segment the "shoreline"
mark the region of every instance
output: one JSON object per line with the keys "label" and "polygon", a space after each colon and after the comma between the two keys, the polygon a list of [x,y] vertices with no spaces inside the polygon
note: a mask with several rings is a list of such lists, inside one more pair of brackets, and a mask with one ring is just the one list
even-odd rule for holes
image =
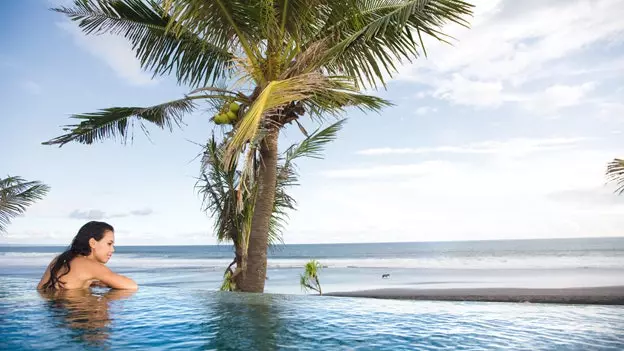
{"label": "shoreline", "polygon": [[584,304],[609,305],[624,305],[624,286],[611,286],[607,287],[595,287],[548,289],[516,288],[485,288],[429,289],[391,288],[363,290],[344,292],[332,292],[324,294],[324,296],[370,298],[381,299],[416,300],[447,301],[501,302],[526,303]]}

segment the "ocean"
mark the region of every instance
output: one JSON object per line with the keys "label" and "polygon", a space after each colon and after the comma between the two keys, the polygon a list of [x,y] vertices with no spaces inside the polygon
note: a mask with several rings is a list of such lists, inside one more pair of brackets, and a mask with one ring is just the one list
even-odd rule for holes
{"label": "ocean", "polygon": [[0,350],[101,350],[153,349],[164,350],[544,350],[624,350],[624,306],[563,305],[427,301],[397,301],[304,295],[299,286],[299,275],[308,259],[316,259],[324,266],[319,275],[324,292],[401,287],[414,289],[492,287],[539,288],[588,287],[624,285],[624,238],[538,240],[304,245],[283,245],[270,250],[266,294],[218,293],[224,269],[234,257],[230,246],[119,246],[108,265],[114,270],[132,277],[141,285],[138,292],[126,295],[100,288],[81,296],[48,297],[39,295],[34,288],[47,264],[63,247],[31,246],[0,246]]}
{"label": "ocean", "polygon": [[[269,253],[266,291],[277,293],[301,293],[298,276],[309,259],[316,259],[324,266],[319,276],[326,292],[389,287],[435,288],[510,287],[543,288],[608,286],[624,285],[624,238],[598,238],[594,239],[570,239],[402,243],[285,245],[273,247]],[[108,265],[115,270],[131,276],[142,286],[175,286],[214,290],[219,288],[224,270],[234,257],[230,245],[210,246],[136,246],[118,247]],[[63,251],[64,247],[34,246],[1,246],[0,251],[0,276],[38,278],[53,257]],[[390,274],[389,279],[381,279],[382,274]]]}

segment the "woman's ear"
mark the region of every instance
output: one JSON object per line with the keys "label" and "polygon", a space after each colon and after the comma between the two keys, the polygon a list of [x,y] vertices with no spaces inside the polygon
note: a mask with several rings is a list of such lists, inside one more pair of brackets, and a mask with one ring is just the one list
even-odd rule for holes
{"label": "woman's ear", "polygon": [[89,245],[91,249],[94,249],[96,245],[97,242],[94,238],[90,238],[89,241]]}

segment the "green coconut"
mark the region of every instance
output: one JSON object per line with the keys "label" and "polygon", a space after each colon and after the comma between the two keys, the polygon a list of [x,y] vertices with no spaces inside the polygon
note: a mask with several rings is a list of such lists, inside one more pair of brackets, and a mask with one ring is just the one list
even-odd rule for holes
{"label": "green coconut", "polygon": [[236,102],[231,102],[229,106],[229,110],[235,113],[239,111],[240,107]]}
{"label": "green coconut", "polygon": [[231,110],[226,113],[226,117],[227,116],[229,122],[232,122],[236,120],[237,118],[237,114]]}
{"label": "green coconut", "polygon": [[214,122],[219,125],[228,123],[229,122],[228,117],[226,114],[220,113],[214,117]]}

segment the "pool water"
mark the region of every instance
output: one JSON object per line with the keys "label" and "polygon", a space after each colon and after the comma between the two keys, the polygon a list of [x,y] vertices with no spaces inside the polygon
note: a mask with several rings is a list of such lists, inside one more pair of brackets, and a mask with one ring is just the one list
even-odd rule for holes
{"label": "pool water", "polygon": [[0,349],[7,350],[244,350],[624,350],[624,306],[616,306],[404,301],[272,294],[237,294],[168,287],[144,287],[134,294],[95,288],[92,292],[47,296],[33,290],[34,280],[0,277]]}

